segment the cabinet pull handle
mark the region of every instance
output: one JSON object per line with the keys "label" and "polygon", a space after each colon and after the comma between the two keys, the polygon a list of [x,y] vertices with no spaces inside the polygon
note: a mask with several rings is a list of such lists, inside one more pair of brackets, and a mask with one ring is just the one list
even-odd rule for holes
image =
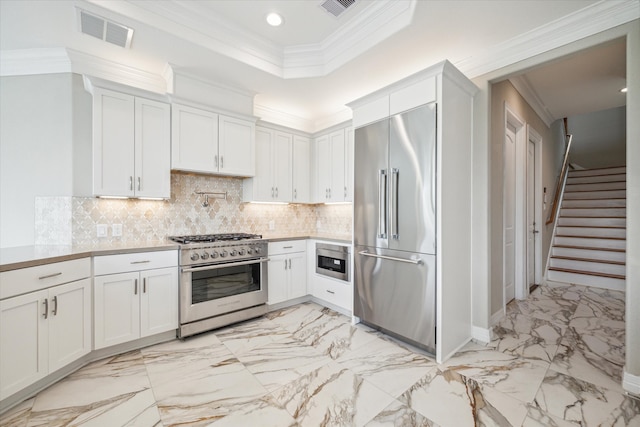
{"label": "cabinet pull handle", "polygon": [[293,248],[293,246],[283,246],[283,249],[289,249]]}
{"label": "cabinet pull handle", "polygon": [[335,291],[327,290],[326,291],[326,292],[331,294],[335,294]]}
{"label": "cabinet pull handle", "polygon": [[344,196],[346,200],[347,197],[347,188],[345,185],[344,190]]}
{"label": "cabinet pull handle", "polygon": [[223,156],[220,156],[220,169],[223,169],[224,167],[224,160]]}
{"label": "cabinet pull handle", "polygon": [[137,187],[139,188],[137,188],[139,192],[141,189],[141,177],[138,177],[137,180]]}
{"label": "cabinet pull handle", "polygon": [[45,298],[43,303],[44,305],[44,311],[43,315],[44,319],[47,319],[48,317],[48,300],[49,299]]}
{"label": "cabinet pull handle", "polygon": [[275,190],[275,197],[278,198],[278,187],[276,187]]}
{"label": "cabinet pull handle", "polygon": [[59,273],[55,273],[43,276],[41,276],[37,279],[41,280],[57,276],[62,275],[62,272],[57,272]]}
{"label": "cabinet pull handle", "polygon": [[133,176],[130,176],[129,179],[129,183],[130,191],[133,191],[134,187],[133,189]]}
{"label": "cabinet pull handle", "polygon": [[218,161],[218,155],[215,155],[215,166],[217,169],[219,164]]}
{"label": "cabinet pull handle", "polygon": [[57,296],[54,296],[53,299],[53,306],[52,313],[54,316],[57,315],[58,307],[58,303]]}
{"label": "cabinet pull handle", "polygon": [[284,269],[287,270],[287,261],[285,258],[284,263]]}
{"label": "cabinet pull handle", "polygon": [[147,278],[143,278],[143,293],[146,293],[147,283]]}
{"label": "cabinet pull handle", "polygon": [[289,269],[291,269],[291,259],[288,260],[289,265]]}
{"label": "cabinet pull handle", "polygon": [[274,198],[275,196],[275,194],[274,187],[271,187],[271,197]]}
{"label": "cabinet pull handle", "polygon": [[294,199],[297,199],[297,189],[294,189]]}
{"label": "cabinet pull handle", "polygon": [[135,279],[134,284],[134,295],[137,295],[138,293],[138,279]]}
{"label": "cabinet pull handle", "polygon": [[140,261],[133,261],[129,263],[131,264],[140,264],[152,262],[149,260],[142,260]]}

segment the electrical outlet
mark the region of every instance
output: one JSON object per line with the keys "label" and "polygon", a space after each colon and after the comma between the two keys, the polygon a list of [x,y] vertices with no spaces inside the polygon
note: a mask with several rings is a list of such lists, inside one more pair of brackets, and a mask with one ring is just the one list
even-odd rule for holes
{"label": "electrical outlet", "polygon": [[97,237],[107,237],[108,233],[108,226],[105,224],[97,224],[96,227],[96,231]]}
{"label": "electrical outlet", "polygon": [[123,228],[122,224],[113,224],[112,227],[112,236],[117,237],[118,237],[122,236]]}
{"label": "electrical outlet", "polygon": [[268,224],[269,228],[269,230],[275,230],[275,222],[274,220],[270,220]]}
{"label": "electrical outlet", "polygon": [[322,228],[322,224],[320,220],[317,220],[316,225],[316,229],[318,229],[318,230]]}

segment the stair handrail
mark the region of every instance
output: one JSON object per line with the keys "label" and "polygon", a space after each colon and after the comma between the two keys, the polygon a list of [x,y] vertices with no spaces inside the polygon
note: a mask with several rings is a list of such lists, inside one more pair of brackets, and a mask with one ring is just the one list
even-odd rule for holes
{"label": "stair handrail", "polygon": [[[569,162],[568,163],[570,149],[572,141],[573,135],[567,134],[565,136],[565,142],[568,138],[567,145],[565,151],[563,163],[560,175],[557,182],[555,193],[552,206],[550,217],[546,222],[546,225],[553,223],[558,215],[560,207],[560,197],[563,192],[565,187],[568,174]],[[565,122],[565,130],[566,128],[566,120]]]}

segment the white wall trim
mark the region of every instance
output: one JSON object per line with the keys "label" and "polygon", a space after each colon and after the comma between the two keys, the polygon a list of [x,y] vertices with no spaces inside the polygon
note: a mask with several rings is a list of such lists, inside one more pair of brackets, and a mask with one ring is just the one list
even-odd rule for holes
{"label": "white wall trim", "polygon": [[499,310],[491,315],[490,322],[491,327],[495,325],[501,321],[506,315],[506,310],[504,306],[503,308]]}
{"label": "white wall trim", "polygon": [[555,120],[551,112],[546,107],[533,87],[525,75],[509,78],[510,82],[518,92],[523,97],[536,113],[545,123],[549,128]]}
{"label": "white wall trim", "polygon": [[581,39],[640,18],[640,11],[637,0],[628,0],[616,1],[602,0],[584,8],[492,47],[480,55],[470,57],[453,64],[470,78],[474,78]]}
{"label": "white wall trim", "polygon": [[[534,279],[536,284],[541,284],[543,275],[542,254],[542,250],[543,238],[542,240],[544,220],[542,211],[543,209],[543,195],[542,172],[542,150],[543,138],[529,123],[527,126],[527,142],[533,141],[535,145],[535,166],[534,181],[535,203],[534,207],[536,228],[538,228],[538,232],[535,236],[535,268]],[[527,288],[527,295],[529,293]]]}
{"label": "white wall trim", "polygon": [[304,118],[285,112],[277,110],[271,108],[254,102],[254,110],[253,114],[262,120],[268,122],[291,128],[297,129],[309,133],[314,133],[314,123],[312,120]]}
{"label": "white wall trim", "polygon": [[482,343],[487,344],[491,342],[491,328],[483,328],[476,326],[472,326],[471,333],[471,338]]}
{"label": "white wall trim", "polygon": [[640,396],[640,377],[629,373],[625,369],[623,373],[623,380],[622,385],[625,390],[636,395]]}
{"label": "white wall trim", "polygon": [[65,48],[43,48],[41,49],[31,49],[9,50],[0,51],[0,76],[11,76],[30,75],[47,74],[68,73],[72,71],[72,64]]}

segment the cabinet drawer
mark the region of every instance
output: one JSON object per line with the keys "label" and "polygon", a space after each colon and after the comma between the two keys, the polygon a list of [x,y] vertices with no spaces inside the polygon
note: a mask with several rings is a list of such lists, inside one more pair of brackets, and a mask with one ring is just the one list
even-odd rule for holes
{"label": "cabinet drawer", "polygon": [[270,242],[268,245],[268,251],[269,255],[274,255],[291,253],[300,252],[306,252],[306,240],[302,240],[298,240],[275,242]]}
{"label": "cabinet drawer", "polygon": [[352,286],[349,284],[323,278],[316,276],[315,278],[314,291],[314,296],[321,299],[350,311],[352,310]]}
{"label": "cabinet drawer", "polygon": [[91,268],[90,257],[80,259],[60,262],[4,272],[0,273],[0,299],[8,298],[14,296],[31,292],[89,277],[91,276]]}
{"label": "cabinet drawer", "polygon": [[161,251],[133,253],[99,256],[94,257],[94,275],[98,276],[100,275],[138,271],[161,268],[178,266],[178,251],[173,250]]}

